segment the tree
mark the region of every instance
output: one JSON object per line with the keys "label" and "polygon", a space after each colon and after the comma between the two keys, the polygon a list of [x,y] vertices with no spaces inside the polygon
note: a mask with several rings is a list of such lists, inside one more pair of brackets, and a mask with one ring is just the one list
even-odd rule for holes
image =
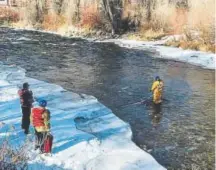
{"label": "tree", "polygon": [[76,0],[75,4],[76,2],[75,13],[75,19],[78,23],[80,20],[80,0]]}
{"label": "tree", "polygon": [[64,0],[52,0],[51,3],[52,8],[56,14],[59,14],[57,15],[61,14],[63,6],[63,4]]}
{"label": "tree", "polygon": [[123,5],[122,0],[102,0],[102,8],[105,13],[105,14],[107,17],[112,27],[112,34],[119,33],[121,29],[121,21],[122,9]]}
{"label": "tree", "polygon": [[43,21],[46,8],[45,4],[46,6],[46,0],[35,0],[36,15],[36,22],[42,23]]}
{"label": "tree", "polygon": [[152,2],[151,1],[153,0],[147,0],[146,7],[147,11],[146,15],[148,15],[146,17],[148,22],[150,22],[152,14],[152,9],[151,8]]}
{"label": "tree", "polygon": [[173,4],[178,8],[188,8],[189,6],[188,0],[169,0],[170,5],[171,4]]}

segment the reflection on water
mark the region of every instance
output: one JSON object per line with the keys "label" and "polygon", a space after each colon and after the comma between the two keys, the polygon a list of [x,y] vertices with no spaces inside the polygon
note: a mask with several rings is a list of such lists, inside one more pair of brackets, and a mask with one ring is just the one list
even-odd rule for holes
{"label": "reflection on water", "polygon": [[161,104],[152,104],[152,114],[150,114],[150,117],[152,124],[155,128],[159,125],[162,118],[162,113]]}
{"label": "reflection on water", "polygon": [[[214,113],[215,95],[215,83],[214,71],[210,70],[205,70],[201,68],[187,64],[173,61],[170,61],[149,57],[158,54],[147,51],[136,50],[121,48],[111,43],[95,43],[80,39],[75,39],[63,38],[55,35],[26,31],[15,31],[0,28],[0,56],[2,60],[8,63],[15,63],[26,69],[28,76],[58,84],[69,90],[79,93],[84,93],[92,95],[96,97],[104,104],[113,110],[116,115],[126,122],[130,123],[133,133],[133,140],[139,147],[147,150],[156,158],[158,162],[170,169],[198,169],[202,170],[209,169],[214,169],[214,153],[215,117]],[[163,79],[165,84],[164,93],[165,100],[159,110],[150,104],[130,104],[149,99],[149,89],[156,74]],[[33,41],[18,41],[17,39],[23,36]]]}

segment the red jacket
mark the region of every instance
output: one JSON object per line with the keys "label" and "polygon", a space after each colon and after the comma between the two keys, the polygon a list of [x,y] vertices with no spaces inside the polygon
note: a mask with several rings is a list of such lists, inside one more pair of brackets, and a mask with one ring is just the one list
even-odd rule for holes
{"label": "red jacket", "polygon": [[42,115],[45,110],[46,109],[41,108],[37,107],[39,108],[33,108],[32,111],[32,123],[34,127],[43,126],[45,126],[43,116]]}
{"label": "red jacket", "polygon": [[40,132],[49,131],[50,129],[50,114],[49,110],[46,109],[41,107],[36,107],[32,109],[31,113],[31,117],[30,117],[32,124],[38,132]]}

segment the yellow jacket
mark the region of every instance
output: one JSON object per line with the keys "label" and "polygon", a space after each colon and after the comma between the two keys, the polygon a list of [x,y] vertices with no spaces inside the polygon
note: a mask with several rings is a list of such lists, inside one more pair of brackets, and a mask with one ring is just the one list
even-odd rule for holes
{"label": "yellow jacket", "polygon": [[156,104],[158,104],[162,102],[162,92],[164,84],[163,81],[154,81],[152,85],[151,91],[153,92],[153,102]]}

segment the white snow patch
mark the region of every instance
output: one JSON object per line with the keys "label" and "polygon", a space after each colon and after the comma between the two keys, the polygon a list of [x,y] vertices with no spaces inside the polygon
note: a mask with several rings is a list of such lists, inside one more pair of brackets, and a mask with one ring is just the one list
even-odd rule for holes
{"label": "white snow patch", "polygon": [[[5,138],[6,135],[10,142],[14,147],[25,142],[25,137],[20,127],[21,119],[21,114],[19,100],[17,93],[20,85],[24,82],[29,82],[31,89],[33,92],[36,99],[43,98],[48,100],[48,107],[51,112],[51,130],[54,137],[53,154],[51,157],[47,156],[40,156],[37,152],[33,150],[33,144],[30,140],[31,146],[27,147],[29,158],[29,169],[33,170],[44,169],[62,169],[85,170],[153,170],[165,170],[151,155],[137,147],[131,140],[132,133],[129,125],[118,118],[113,114],[111,110],[102,105],[94,96],[80,95],[65,90],[61,87],[57,85],[48,83],[31,78],[25,77],[25,70],[15,66],[7,66],[0,63],[0,141]],[[33,128],[32,131],[31,139],[33,135]],[[33,104],[37,105],[37,101]]]}
{"label": "white snow patch", "polygon": [[16,40],[18,41],[31,41],[31,39],[26,37],[21,37]]}
{"label": "white snow patch", "polygon": [[[14,44],[19,44],[21,42],[29,41],[34,42],[38,42],[39,40],[27,38],[28,37],[21,37],[17,39],[15,39],[17,40],[11,43]],[[16,42],[17,41],[19,42]]]}

